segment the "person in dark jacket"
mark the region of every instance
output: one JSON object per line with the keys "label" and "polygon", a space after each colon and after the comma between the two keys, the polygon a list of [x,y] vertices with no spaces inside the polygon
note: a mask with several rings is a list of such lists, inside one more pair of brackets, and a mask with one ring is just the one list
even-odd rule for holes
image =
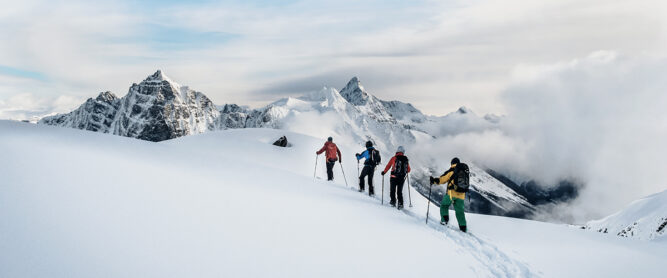
{"label": "person in dark jacket", "polygon": [[358,161],[363,158],[365,158],[364,165],[359,177],[359,192],[364,191],[364,178],[367,177],[369,189],[369,195],[374,197],[373,177],[375,168],[379,164],[381,160],[379,152],[373,147],[373,143],[369,140],[366,144],[366,150],[360,154],[359,153],[355,154]]}
{"label": "person in dark jacket", "polygon": [[338,149],[336,145],[333,141],[332,137],[328,137],[327,141],[324,145],[320,150],[316,152],[317,156],[323,152],[326,152],[326,161],[327,176],[329,181],[333,181],[333,169],[336,161],[342,163],[341,154],[340,150]]}
{"label": "person in dark jacket", "polygon": [[399,146],[395,155],[395,156],[390,159],[382,173],[383,177],[391,168],[390,187],[390,205],[395,206],[398,199],[398,209],[403,209],[403,186],[408,173],[411,171],[408,158],[404,155],[405,151],[403,147]]}

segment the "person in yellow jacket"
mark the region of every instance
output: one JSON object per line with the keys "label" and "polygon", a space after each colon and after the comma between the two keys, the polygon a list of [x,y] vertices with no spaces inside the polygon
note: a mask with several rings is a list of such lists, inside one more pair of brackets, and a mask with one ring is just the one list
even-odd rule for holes
{"label": "person in yellow jacket", "polygon": [[441,225],[447,225],[449,221],[449,207],[453,204],[458,224],[461,231],[466,232],[467,230],[467,225],[465,217],[464,208],[465,192],[457,192],[454,190],[455,185],[452,178],[456,165],[460,163],[459,159],[455,157],[451,162],[451,167],[443,175],[438,178],[431,177],[432,184],[447,184],[447,194],[443,197],[440,208],[441,220]]}

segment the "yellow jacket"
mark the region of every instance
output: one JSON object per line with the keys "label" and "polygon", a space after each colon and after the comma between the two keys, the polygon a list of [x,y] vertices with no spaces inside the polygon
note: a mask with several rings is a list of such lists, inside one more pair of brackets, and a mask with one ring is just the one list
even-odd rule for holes
{"label": "yellow jacket", "polygon": [[454,186],[453,181],[451,178],[454,172],[455,171],[453,171],[456,166],[456,164],[452,164],[450,168],[450,171],[448,171],[438,179],[438,184],[447,184],[447,189],[448,187],[447,194],[452,198],[456,198],[460,199],[465,200],[465,192],[457,192],[454,190],[449,188]]}

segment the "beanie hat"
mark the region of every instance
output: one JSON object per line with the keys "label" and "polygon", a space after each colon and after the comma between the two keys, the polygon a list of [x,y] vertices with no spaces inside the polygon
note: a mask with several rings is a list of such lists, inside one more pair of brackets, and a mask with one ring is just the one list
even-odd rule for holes
{"label": "beanie hat", "polygon": [[366,147],[368,148],[373,147],[373,143],[371,141],[367,141],[366,143]]}
{"label": "beanie hat", "polygon": [[451,160],[451,164],[459,164],[460,162],[459,158],[456,157]]}
{"label": "beanie hat", "polygon": [[332,142],[333,140],[333,138],[332,137],[328,137],[327,141]]}
{"label": "beanie hat", "polygon": [[405,150],[403,146],[399,146],[397,150],[397,152],[404,153],[405,153]]}

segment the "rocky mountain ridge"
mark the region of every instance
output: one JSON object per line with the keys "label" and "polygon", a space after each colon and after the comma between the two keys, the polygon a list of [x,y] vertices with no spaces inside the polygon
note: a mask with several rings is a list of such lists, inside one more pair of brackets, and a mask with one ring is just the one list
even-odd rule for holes
{"label": "rocky mountain ridge", "polygon": [[41,119],[38,123],[43,124],[81,129],[129,137],[156,142],[215,129],[220,113],[212,102],[203,93],[192,90],[171,80],[159,70],[138,84],[133,83],[127,94],[120,99],[110,92],[102,92],[94,99],[90,98],[82,106],[67,114],[60,114]]}

